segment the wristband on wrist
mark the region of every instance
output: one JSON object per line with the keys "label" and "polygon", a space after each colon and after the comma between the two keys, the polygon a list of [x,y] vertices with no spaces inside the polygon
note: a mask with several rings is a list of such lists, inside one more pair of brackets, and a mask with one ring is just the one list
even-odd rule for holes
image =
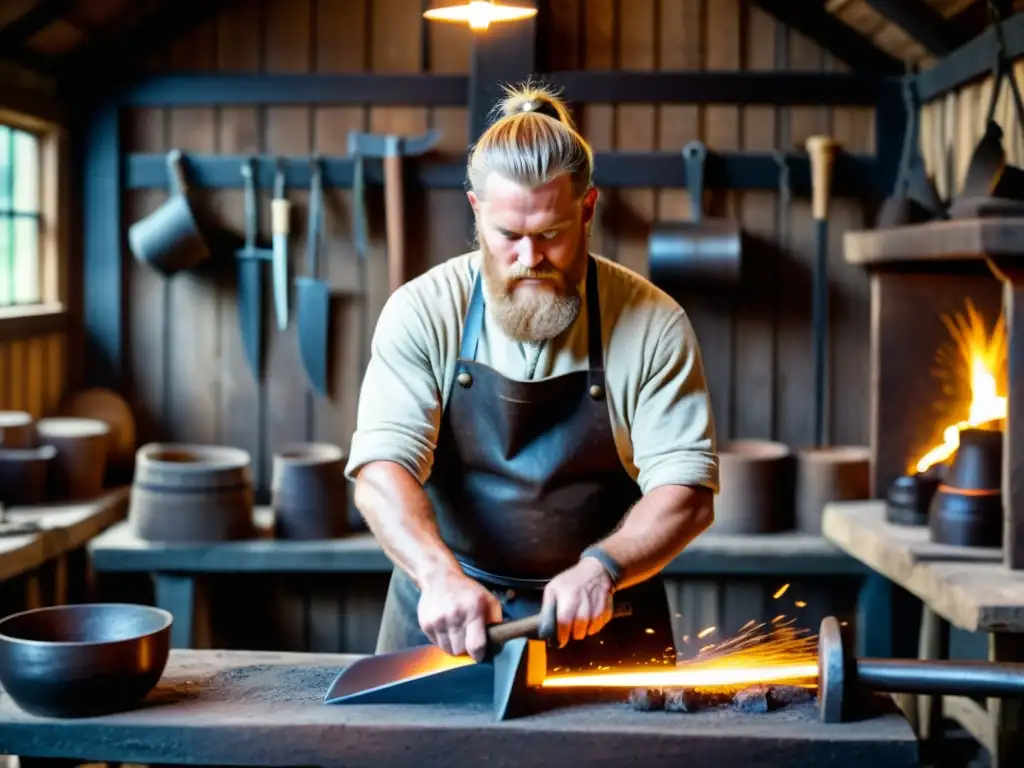
{"label": "wristband on wrist", "polygon": [[580,559],[590,557],[599,561],[608,573],[614,586],[622,580],[624,574],[622,568],[603,548],[598,545],[594,545],[585,549],[580,555]]}

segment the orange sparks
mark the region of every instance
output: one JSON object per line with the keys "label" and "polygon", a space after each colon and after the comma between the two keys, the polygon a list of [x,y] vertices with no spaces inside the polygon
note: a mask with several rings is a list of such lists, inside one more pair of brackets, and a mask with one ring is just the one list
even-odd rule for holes
{"label": "orange sparks", "polygon": [[702,639],[715,631],[716,627],[712,626],[700,631],[697,635],[698,639]]}
{"label": "orange sparks", "polygon": [[807,606],[807,603],[803,601],[795,601],[795,606],[799,608],[803,608]]}
{"label": "orange sparks", "polygon": [[[703,646],[694,658],[678,662],[675,667],[656,666],[650,667],[619,668],[614,671],[591,673],[570,673],[548,676],[542,685],[549,688],[565,687],[612,688],[653,687],[686,688],[738,688],[755,683],[785,682],[813,687],[817,680],[817,656],[816,637],[792,626],[794,620],[780,616],[771,622],[747,622],[736,636],[722,642]],[[702,637],[716,629],[711,627],[700,632]]]}
{"label": "orange sparks", "polygon": [[773,596],[773,599],[779,599],[785,594],[788,589],[790,585],[787,583],[782,586]]}

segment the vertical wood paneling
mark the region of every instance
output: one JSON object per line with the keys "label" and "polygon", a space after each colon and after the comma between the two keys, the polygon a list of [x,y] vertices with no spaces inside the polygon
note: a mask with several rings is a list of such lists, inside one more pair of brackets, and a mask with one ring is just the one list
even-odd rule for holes
{"label": "vertical wood paneling", "polygon": [[37,418],[55,413],[66,393],[68,368],[67,353],[67,338],[65,333],[50,333],[0,343],[0,410],[25,410]]}
{"label": "vertical wood paneling", "polygon": [[[335,291],[330,397],[312,395],[300,363],[295,323],[283,334],[274,325],[269,269],[265,272],[266,380],[255,382],[245,361],[238,324],[234,258],[222,251],[207,268],[168,280],[128,258],[128,375],[141,440],[172,438],[237,445],[252,453],[255,479],[266,497],[272,452],[286,442],[317,439],[348,447],[355,422],[365,343],[388,296],[382,188],[369,187],[370,237],[365,289],[352,239],[351,191],[326,189],[320,272]],[[721,441],[736,437],[772,437],[800,447],[811,439],[810,297],[813,233],[809,199],[797,199],[784,211],[773,192],[708,193],[707,214],[737,217],[760,245],[748,252],[744,281],[734,289],[687,290],[677,294],[698,333]],[[152,60],[155,69],[217,69],[227,72],[468,72],[473,34],[461,25],[432,24],[424,31],[421,0],[265,0],[233,7]],[[553,4],[543,57],[553,69],[820,69],[833,65],[817,45],[784,28],[746,0],[562,0]],[[173,146],[199,152],[345,155],[350,129],[417,135],[431,127],[441,129],[440,154],[461,155],[468,147],[466,107],[436,109],[356,106],[253,106],[136,111],[126,116],[126,151],[162,152]],[[579,126],[596,151],[661,149],[680,153],[687,141],[700,138],[712,150],[803,151],[807,135],[832,130],[850,152],[873,151],[872,110],[686,104],[648,105],[589,104],[575,107]],[[371,651],[386,583],[324,586],[296,578],[268,583],[275,644],[299,649]],[[866,433],[866,276],[845,266],[839,245],[845,228],[863,225],[863,208],[858,201],[834,201],[831,240],[833,315],[832,438],[861,443]],[[646,242],[651,223],[690,218],[686,190],[603,189],[591,238],[591,249],[646,275]],[[695,633],[712,624],[730,633],[751,618],[767,620],[782,612],[770,597],[780,584],[703,579],[673,582],[669,592],[681,635],[691,635],[691,656],[704,644]],[[410,270],[413,275],[467,250],[470,210],[463,191],[408,191],[406,232]],[[44,411],[60,394],[30,395],[29,380],[52,382],[50,356],[13,344],[0,345],[0,402],[37,402]],[[220,190],[200,194],[198,203],[215,224],[240,241],[244,227],[242,191]],[[305,274],[308,190],[292,189],[290,256],[293,274]],[[144,190],[126,195],[126,222],[133,222],[161,204],[165,193]],[[827,585],[803,585],[809,607],[827,604]],[[269,188],[261,191],[262,236],[269,245]]]}

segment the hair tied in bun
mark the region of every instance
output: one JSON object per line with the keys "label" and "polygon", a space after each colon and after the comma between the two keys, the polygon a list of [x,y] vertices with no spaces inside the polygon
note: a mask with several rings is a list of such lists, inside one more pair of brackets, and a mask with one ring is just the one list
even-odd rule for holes
{"label": "hair tied in bun", "polygon": [[517,91],[507,89],[505,102],[500,105],[501,112],[506,116],[532,112],[545,115],[559,122],[568,123],[559,107],[558,97],[544,86],[528,85]]}

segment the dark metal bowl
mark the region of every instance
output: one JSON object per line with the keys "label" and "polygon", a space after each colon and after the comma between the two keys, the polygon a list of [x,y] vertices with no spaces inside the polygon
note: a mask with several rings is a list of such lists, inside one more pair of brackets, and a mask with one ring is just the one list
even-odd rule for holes
{"label": "dark metal bowl", "polygon": [[32,714],[51,717],[87,717],[132,709],[155,686],[163,673],[169,654],[172,615],[166,611],[145,605],[96,603],[50,607],[13,614],[0,621],[0,683],[19,707]]}

